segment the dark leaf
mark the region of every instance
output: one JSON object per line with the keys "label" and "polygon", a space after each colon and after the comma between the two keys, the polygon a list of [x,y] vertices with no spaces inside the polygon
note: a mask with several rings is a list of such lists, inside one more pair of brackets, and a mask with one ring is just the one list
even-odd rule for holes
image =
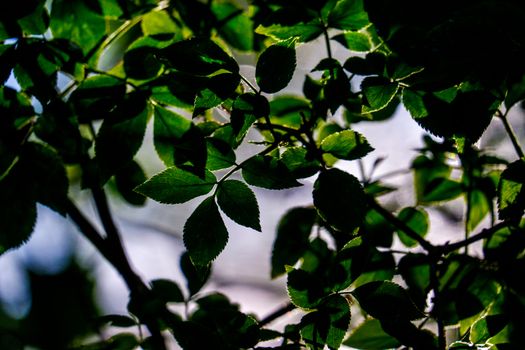
{"label": "dark leaf", "polygon": [[232,73],[238,73],[239,69],[237,62],[230,56],[219,46],[214,42],[209,39],[199,38],[195,38],[177,42],[162,50],[161,54],[167,62],[167,65],[181,72],[203,76],[209,75],[223,69]]}
{"label": "dark leaf", "polygon": [[193,117],[201,114],[209,109],[217,106],[224,102],[228,98],[232,97],[240,82],[240,74],[222,73],[209,78],[204,89],[198,92],[195,99]]}
{"label": "dark leaf", "polygon": [[235,222],[241,225],[251,228],[260,232],[261,230],[259,215],[259,209],[255,195],[246,184],[237,180],[227,180],[219,183],[217,190],[217,202],[222,211]]}
{"label": "dark leaf", "polygon": [[399,341],[387,333],[383,330],[379,321],[375,319],[367,319],[356,328],[353,331],[347,339],[342,343],[345,345],[353,348],[367,350],[380,350],[390,348],[398,348],[400,345]]}
{"label": "dark leaf", "polygon": [[156,48],[145,46],[133,48],[124,54],[124,61],[123,65],[126,76],[132,79],[143,80],[150,79],[156,77],[159,73],[162,67],[162,64],[159,59],[158,55],[158,51]]}
{"label": "dark leaf", "polygon": [[97,318],[97,324],[102,325],[108,324],[111,326],[123,328],[134,327],[138,326],[137,325],[137,321],[132,318],[128,316],[112,314],[113,315],[107,315]]}
{"label": "dark leaf", "polygon": [[300,186],[302,185],[295,180],[288,168],[279,160],[273,157],[269,156],[256,155],[242,164],[242,175],[245,181],[250,185],[269,189],[282,189]]}
{"label": "dark leaf", "polygon": [[504,220],[509,219],[517,220],[522,217],[525,207],[525,162],[522,160],[518,160],[508,165],[501,175],[498,187],[498,201],[499,217]]}
{"label": "dark leaf", "polygon": [[313,196],[314,204],[322,218],[331,226],[338,230],[342,231],[351,232],[361,224],[366,214],[367,200],[363,190],[358,180],[352,175],[338,169],[333,168],[329,170],[321,172],[314,185]]}
{"label": "dark leaf", "polygon": [[295,269],[288,272],[287,279],[287,286],[288,294],[292,303],[298,307],[305,309],[311,309],[316,308],[323,299],[325,297],[331,292],[325,289],[322,279],[314,273]]}
{"label": "dark leaf", "polygon": [[322,304],[318,307],[316,311],[306,314],[301,321],[302,328],[301,333],[302,338],[309,344],[325,344],[331,349],[338,349],[341,344],[349,326],[351,314],[348,302],[343,296],[337,295],[332,295],[325,299]]}
{"label": "dark leaf", "polygon": [[95,143],[96,160],[97,160],[100,172],[101,182],[104,183],[107,179],[125,166],[131,161],[142,144],[150,113],[150,109],[146,103],[145,96],[139,92],[128,94],[125,99],[114,109],[109,117],[105,119],[97,135]]}
{"label": "dark leaf", "polygon": [[321,168],[320,162],[314,159],[309,155],[307,150],[303,147],[288,147],[281,156],[281,160],[291,172],[294,178],[304,178],[312,176],[316,174]]}
{"label": "dark leaf", "polygon": [[314,208],[306,208],[298,207],[290,210],[282,217],[278,224],[276,236],[273,246],[271,261],[272,268],[271,271],[271,277],[274,278],[285,273],[287,265],[292,266],[305,254],[309,247],[309,237],[317,217],[316,212]]}
{"label": "dark leaf", "polygon": [[500,314],[495,315],[488,315],[481,318],[475,322],[472,326],[470,330],[470,334],[469,339],[472,343],[477,344],[485,343],[491,338],[496,335],[500,332],[509,324],[509,320],[507,316]]}
{"label": "dark leaf", "polygon": [[296,66],[295,40],[290,40],[281,42],[268,47],[259,57],[256,67],[256,75],[257,83],[262,91],[268,93],[275,93],[285,88],[291,80]]}
{"label": "dark leaf", "polygon": [[171,167],[154,176],[144,183],[138,186],[135,191],[162,203],[175,204],[182,203],[199,196],[209,193],[215,185],[217,181],[215,177],[211,172],[207,171],[204,179],[186,170],[175,167]]}
{"label": "dark leaf", "polygon": [[393,282],[381,281],[375,281],[363,285],[355,289],[352,294],[358,301],[361,307],[371,316],[380,320],[385,320],[396,321],[394,320],[406,321],[418,319],[425,316],[414,304],[406,291],[401,287]]}
{"label": "dark leaf", "polygon": [[146,197],[132,190],[138,186],[143,183],[147,180],[146,176],[143,170],[137,162],[133,161],[115,174],[115,181],[117,189],[122,197],[130,204],[138,206],[145,205]]}
{"label": "dark leaf", "polygon": [[187,251],[180,257],[180,267],[185,277],[187,282],[187,286],[190,296],[196,295],[204,285],[207,281],[211,273],[211,265],[195,265],[192,261]]}
{"label": "dark leaf", "polygon": [[202,202],[195,210],[185,223],[184,228],[184,243],[187,249],[193,263],[200,266],[208,264],[215,259],[224,248],[228,240],[228,233],[213,197],[209,197]]}
{"label": "dark leaf", "polygon": [[156,298],[160,299],[165,303],[171,302],[180,303],[184,302],[184,297],[178,285],[173,281],[165,279],[155,279],[150,282],[151,287],[152,291]]}
{"label": "dark leaf", "polygon": [[234,101],[231,114],[231,124],[233,129],[237,136],[236,139],[238,143],[243,139],[252,124],[258,119],[268,117],[270,110],[270,106],[267,99],[264,96],[251,93],[246,93],[241,95]]}

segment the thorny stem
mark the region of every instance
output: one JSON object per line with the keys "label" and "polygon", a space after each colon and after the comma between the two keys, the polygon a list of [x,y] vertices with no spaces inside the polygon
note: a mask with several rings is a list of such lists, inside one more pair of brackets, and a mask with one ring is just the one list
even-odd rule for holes
{"label": "thorny stem", "polygon": [[508,120],[507,116],[508,110],[504,113],[500,112],[502,111],[497,111],[497,116],[501,119],[507,133],[519,158],[523,159],[525,156],[524,152],[513,129]]}

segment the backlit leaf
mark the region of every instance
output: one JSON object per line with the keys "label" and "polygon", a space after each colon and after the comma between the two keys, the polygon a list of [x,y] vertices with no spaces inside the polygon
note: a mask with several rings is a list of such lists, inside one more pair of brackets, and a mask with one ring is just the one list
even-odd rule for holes
{"label": "backlit leaf", "polygon": [[359,159],[370,153],[373,149],[369,144],[365,137],[359,133],[352,130],[346,130],[339,132],[337,132],[323,139],[321,145],[321,149],[326,152],[331,154],[340,159],[350,160]]}
{"label": "backlit leaf", "polygon": [[256,198],[252,190],[242,182],[237,180],[227,180],[219,183],[217,190],[217,202],[222,211],[235,222],[239,224],[253,229],[261,232],[261,228],[259,220],[259,209]]}
{"label": "backlit leaf", "polygon": [[498,206],[500,219],[516,219],[521,217],[525,209],[525,162],[522,160],[518,160],[508,165],[507,169],[501,174],[500,181],[498,187]]}
{"label": "backlit leaf", "polygon": [[216,183],[216,178],[211,172],[207,171],[204,179],[186,170],[175,167],[171,167],[154,176],[147,181],[137,187],[135,191],[162,203],[174,204],[183,203],[196,197],[209,193]]}
{"label": "backlit leaf", "polygon": [[209,197],[202,202],[189,217],[184,226],[184,243],[187,249],[193,263],[200,266],[208,264],[215,259],[224,248],[228,240],[228,233],[213,197]]}
{"label": "backlit leaf", "polygon": [[395,96],[399,88],[398,84],[394,82],[391,82],[382,78],[374,77],[367,77],[361,84],[361,88],[365,98],[367,104],[363,106],[363,112],[368,113],[381,110],[386,107],[389,103]]}
{"label": "backlit leaf", "polygon": [[211,264],[207,265],[197,265],[192,262],[188,252],[182,254],[180,261],[180,267],[183,274],[186,279],[186,283],[189,294],[192,296],[198,292],[204,285],[207,281],[210,276],[211,272]]}
{"label": "backlit leaf", "polygon": [[338,42],[349,50],[357,52],[369,52],[372,48],[372,44],[370,38],[367,34],[359,32],[346,32],[348,33],[339,34],[333,37],[332,39]]}
{"label": "backlit leaf", "polygon": [[[429,221],[428,214],[422,209],[411,207],[406,207],[401,210],[398,215],[398,219],[402,221],[410,228],[421,237],[425,237],[428,231],[429,227]],[[409,237],[406,233],[401,230],[397,230],[398,236],[403,244],[408,247],[413,247],[417,245],[417,242],[413,239]]]}
{"label": "backlit leaf", "polygon": [[367,319],[356,328],[352,332],[348,338],[343,343],[343,344],[352,348],[367,350],[381,350],[389,348],[397,348],[401,345],[398,340],[387,333],[383,330],[379,321],[375,319]]}
{"label": "backlit leaf", "polygon": [[368,16],[363,7],[363,0],[342,0],[337,2],[337,4],[330,13],[328,19],[328,25],[331,27],[344,30],[358,30],[366,26],[369,22]]}
{"label": "backlit leaf", "polygon": [[278,24],[274,24],[267,26],[259,25],[254,32],[271,37],[276,40],[286,40],[294,38],[301,42],[307,42],[315,39],[323,33],[323,27],[319,20],[314,20],[304,23],[299,23],[289,26],[285,26]]}
{"label": "backlit leaf", "polygon": [[173,111],[160,106],[156,105],[154,109],[154,145],[157,153],[166,166],[173,166],[175,163],[174,155],[175,157],[175,143],[191,128],[191,121],[178,114]]}

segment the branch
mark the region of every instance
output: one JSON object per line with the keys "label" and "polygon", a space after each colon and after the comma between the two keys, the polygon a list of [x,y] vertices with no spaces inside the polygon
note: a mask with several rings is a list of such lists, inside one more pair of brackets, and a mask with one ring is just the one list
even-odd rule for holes
{"label": "branch", "polygon": [[403,231],[405,233],[411,238],[419,243],[419,245],[429,252],[432,252],[437,248],[433,245],[427,241],[423,238],[416,232],[412,229],[404,222],[400,220],[396,217],[390,212],[383,207],[373,198],[369,198],[369,203],[371,207],[384,217],[387,221],[393,225],[398,229]]}
{"label": "branch", "polygon": [[480,240],[491,237],[494,233],[503,228],[508,226],[510,224],[503,221],[489,228],[485,228],[475,235],[473,235],[461,241],[455,243],[449,244],[445,244],[440,246],[434,247],[438,250],[443,254],[447,254],[454,251],[467,246]]}
{"label": "branch", "polygon": [[291,303],[287,303],[287,304],[272,313],[264,318],[259,322],[259,326],[262,327],[272,322],[291,311],[297,308],[296,307],[295,305]]}
{"label": "branch", "polygon": [[[106,238],[104,238],[85,216],[80,211],[70,198],[66,204],[67,212],[80,231],[96,248],[103,256],[119,273],[125,282],[131,294],[141,300],[147,300],[149,297],[150,289],[135,272],[130,265],[121,242],[120,236],[111,216],[106,197],[102,189],[94,189],[93,193],[98,212],[106,232]],[[166,349],[165,342],[160,330],[155,320],[143,320],[150,331],[156,349],[162,350]]]}
{"label": "branch", "polygon": [[507,116],[507,112],[503,113],[500,110],[496,113],[502,121],[506,131],[518,156],[522,159],[525,158],[525,155],[523,150],[513,129],[508,120]]}

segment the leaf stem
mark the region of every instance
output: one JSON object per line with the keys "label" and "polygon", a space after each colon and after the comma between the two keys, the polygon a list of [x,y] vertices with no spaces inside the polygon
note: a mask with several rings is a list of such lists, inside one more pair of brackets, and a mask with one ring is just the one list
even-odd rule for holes
{"label": "leaf stem", "polygon": [[503,221],[489,228],[485,228],[478,233],[474,235],[469,236],[468,238],[458,242],[450,244],[447,244],[435,247],[438,250],[443,254],[447,254],[463,247],[465,247],[480,240],[491,237],[494,233],[503,228],[509,226],[509,223]]}
{"label": "leaf stem", "polygon": [[519,158],[523,159],[525,156],[524,152],[512,127],[508,120],[507,116],[508,110],[504,113],[498,110],[496,114],[501,120],[509,137],[516,152]]}

